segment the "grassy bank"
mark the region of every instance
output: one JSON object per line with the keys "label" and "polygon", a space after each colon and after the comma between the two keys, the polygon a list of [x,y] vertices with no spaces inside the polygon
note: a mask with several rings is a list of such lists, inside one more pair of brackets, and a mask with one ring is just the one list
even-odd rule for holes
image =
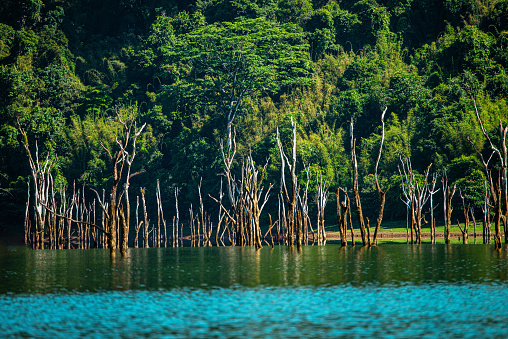
{"label": "grassy bank", "polygon": [[[405,221],[393,221],[391,222],[385,222],[380,228],[378,236],[378,244],[389,243],[407,243],[411,241],[411,230],[409,230],[409,235],[408,235]],[[450,239],[452,244],[462,244],[462,233],[457,224],[453,224],[450,230]],[[331,241],[335,241],[340,239],[337,225],[326,226],[327,239]],[[444,225],[436,225],[436,243],[440,243],[444,244]],[[427,224],[426,227],[422,227],[422,243],[431,243],[430,228]],[[477,222],[476,237],[476,243],[479,244],[483,243],[482,232],[482,224]],[[470,224],[468,232],[468,244],[475,244],[474,232],[474,228],[472,224]],[[355,237],[355,241],[361,241],[361,234],[359,228],[355,227],[354,231]],[[349,229],[347,235],[348,242],[351,243],[351,234]],[[491,235],[494,235],[494,225],[491,225]],[[375,230],[375,223],[373,227],[371,224],[371,234]],[[462,223],[460,227],[465,227]]]}

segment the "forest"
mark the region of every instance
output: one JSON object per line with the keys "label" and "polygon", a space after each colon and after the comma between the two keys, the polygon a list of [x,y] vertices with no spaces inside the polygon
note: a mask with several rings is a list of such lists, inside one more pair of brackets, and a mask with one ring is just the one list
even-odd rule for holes
{"label": "forest", "polygon": [[432,230],[436,223],[445,225],[445,231],[459,220],[465,243],[470,220],[483,220],[484,226],[493,223],[492,240],[498,248],[508,237],[508,154],[506,140],[508,129],[508,0],[200,0],[192,1],[170,0],[3,0],[0,9],[0,235],[17,237],[33,248],[133,247],[178,246],[184,236],[207,243],[262,246],[264,241],[291,244],[313,240],[324,243],[327,229],[339,232],[344,245],[348,226],[361,230],[362,244],[375,244],[379,226],[383,221],[408,220],[412,242],[421,242],[422,227]]}

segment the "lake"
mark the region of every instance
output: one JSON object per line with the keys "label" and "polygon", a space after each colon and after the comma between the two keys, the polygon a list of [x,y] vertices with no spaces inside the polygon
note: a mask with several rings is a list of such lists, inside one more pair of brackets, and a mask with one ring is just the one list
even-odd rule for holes
{"label": "lake", "polygon": [[126,258],[111,258],[108,250],[31,250],[21,247],[0,248],[0,336],[4,338],[42,338],[69,337],[102,338],[189,338],[342,337],[346,338],[387,337],[391,338],[424,337],[460,338],[471,337],[508,338],[508,253],[506,247],[496,252],[491,245],[421,245],[387,244],[371,248],[341,248],[337,245],[305,246],[298,250],[284,246],[266,247],[258,251],[249,247],[194,247],[151,249],[129,249]]}

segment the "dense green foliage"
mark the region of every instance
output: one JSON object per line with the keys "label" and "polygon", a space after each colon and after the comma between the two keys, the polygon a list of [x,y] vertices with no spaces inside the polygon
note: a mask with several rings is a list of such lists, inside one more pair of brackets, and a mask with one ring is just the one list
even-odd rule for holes
{"label": "dense green foliage", "polygon": [[[49,153],[57,156],[55,169],[60,185],[80,184],[100,190],[108,185],[112,174],[102,142],[114,148],[118,126],[113,108],[136,112],[139,123],[148,125],[139,142],[135,170],[147,170],[132,181],[134,187],[147,187],[149,201],[155,202],[155,181],[160,178],[165,209],[174,206],[173,187],[180,187],[181,205],[198,202],[197,186],[202,177],[204,194],[218,195],[222,162],[218,143],[227,137],[228,121],[235,128],[238,147],[237,163],[251,149],[259,164],[271,158],[267,179],[277,186],[280,179],[278,151],[275,136],[277,126],[284,142],[290,143],[291,117],[298,123],[298,177],[305,183],[304,165],[309,165],[313,181],[317,172],[332,180],[331,192],[339,185],[351,188],[349,121],[354,119],[365,213],[373,219],[377,212],[377,196],[372,177],[380,141],[380,113],[388,106],[385,146],[379,169],[382,187],[390,189],[387,197],[386,218],[405,218],[405,207],[401,201],[397,166],[401,157],[411,157],[414,169],[421,173],[432,163],[435,170],[449,168],[449,179],[461,186],[467,197],[479,210],[483,192],[483,167],[467,137],[481,150],[485,141],[476,120],[473,101],[475,97],[487,131],[496,137],[499,119],[508,124],[508,1],[504,0],[363,0],[359,1],[319,0],[196,0],[102,1],[92,0],[6,0],[0,4],[0,205],[5,222],[18,222],[23,215],[29,169],[26,154],[19,141],[18,122],[28,134],[32,148],[37,143],[42,158]],[[277,200],[274,192],[270,201],[273,211]],[[209,209],[216,205],[205,198]]]}

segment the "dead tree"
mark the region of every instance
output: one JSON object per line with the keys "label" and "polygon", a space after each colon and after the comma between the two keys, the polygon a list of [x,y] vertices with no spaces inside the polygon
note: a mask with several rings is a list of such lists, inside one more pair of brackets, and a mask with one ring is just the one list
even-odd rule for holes
{"label": "dead tree", "polygon": [[[500,118],[499,123],[499,129],[501,144],[500,149],[494,145],[485,128],[484,127],[477,107],[475,98],[473,98],[476,116],[483,134],[487,140],[492,151],[490,158],[486,161],[481,153],[470,140],[480,157],[485,168],[487,178],[489,182],[495,215],[495,233],[494,238],[495,248],[499,250],[502,246],[501,241],[501,236],[500,223],[503,222],[505,237],[505,243],[508,243],[508,149],[506,143],[506,136],[508,132],[508,125],[504,127]],[[498,172],[496,181],[491,172],[488,165],[494,154],[499,160],[501,167]]]}
{"label": "dead tree", "polygon": [[421,244],[422,231],[422,227],[427,223],[425,220],[425,216],[423,212],[423,209],[428,200],[430,196],[428,178],[429,174],[432,164],[430,164],[425,171],[422,184],[416,180],[415,189],[415,215],[417,234],[417,243]]}
{"label": "dead tree", "polygon": [[[337,223],[338,223],[341,242],[341,246],[343,247],[347,246],[347,219],[350,207],[348,198],[347,193],[344,189],[339,187],[336,191],[337,211]],[[341,203],[340,194],[341,190],[344,194],[344,199]],[[353,244],[354,242],[354,234],[353,236]]]}
{"label": "dead tree", "polygon": [[143,212],[144,217],[143,238],[143,247],[145,248],[149,248],[149,223],[147,211],[146,206],[146,202],[145,197],[146,189],[144,188],[140,188],[141,198],[142,198]]}
{"label": "dead tree", "polygon": [[488,187],[489,185],[487,181],[485,181],[484,184],[484,193],[485,191],[484,203],[482,207],[483,217],[483,236],[482,236],[484,245],[485,244],[490,243],[490,191]]}
{"label": "dead tree", "polygon": [[472,208],[471,206],[469,209],[473,223],[474,230],[473,228],[474,235],[473,233],[474,239],[474,244],[476,244],[477,238],[477,227],[475,215],[473,206]]}
{"label": "dead tree", "polygon": [[[209,195],[213,200],[217,202],[224,213],[236,229],[235,232],[235,239],[233,245],[242,246],[245,244],[245,219],[244,210],[245,194],[243,177],[237,181],[232,172],[233,161],[236,154],[236,131],[233,129],[234,133],[225,152],[224,148],[223,141],[220,142],[220,147],[224,165],[224,175],[226,179],[227,190],[227,194],[231,208],[227,209],[219,200],[210,195]],[[244,176],[244,171],[241,171],[241,175]]]}
{"label": "dead tree", "polygon": [[31,230],[30,213],[29,211],[30,207],[30,185],[31,181],[28,177],[27,184],[27,197],[25,213],[24,226],[24,235],[25,246],[27,246],[31,244],[30,237]]}
{"label": "dead tree", "polygon": [[[125,215],[123,210],[119,213],[121,221],[121,236],[120,249],[122,254],[125,255],[128,244],[128,238],[130,227],[130,201],[129,194],[130,180],[135,176],[144,172],[144,170],[133,173],[131,174],[132,164],[136,155],[136,143],[137,139],[141,134],[147,123],[143,124],[138,130],[134,115],[131,119],[128,125],[121,119],[120,114],[116,111],[117,116],[120,123],[124,127],[125,138],[121,141],[115,136],[116,141],[120,149],[121,153],[122,164],[121,167],[123,167],[123,163],[127,163],[127,173],[124,184],[124,189],[120,196],[120,202],[123,195],[125,202]],[[132,145],[131,152],[127,151],[130,141]],[[122,204],[118,207],[123,209]],[[119,174],[121,178],[121,170]]]}
{"label": "dead tree", "polygon": [[[412,167],[410,159],[406,159],[405,163],[401,158],[402,170],[399,168],[399,172],[401,176],[403,193],[406,199],[405,202],[411,215],[411,243],[415,242],[419,244],[421,243],[422,226],[426,223],[423,209],[430,196],[429,189],[428,177],[432,164],[428,166],[424,173],[423,182],[419,182]],[[415,236],[413,238],[413,231]]]}
{"label": "dead tree", "polygon": [[310,182],[310,174],[308,165],[303,167],[306,173],[306,183],[305,188],[302,195],[300,189],[298,192],[298,196],[299,208],[302,213],[302,217],[303,237],[302,241],[306,244],[308,243],[309,234],[309,227],[311,230],[313,239],[315,239],[315,235],[309,214],[308,201],[308,189]]}
{"label": "dead tree", "polygon": [[249,213],[252,217],[252,235],[256,249],[259,249],[263,246],[261,241],[262,237],[261,231],[260,218],[261,213],[269,197],[269,192],[274,185],[270,184],[263,196],[264,187],[262,186],[265,178],[266,171],[268,164],[268,159],[260,172],[256,167],[250,151],[246,161],[244,178],[245,182],[245,189],[248,199],[248,203],[245,204],[247,207]]}
{"label": "dead tree", "polygon": [[136,215],[135,234],[133,246],[134,248],[138,248],[139,246],[139,234],[140,228],[143,222],[144,221],[139,221],[139,212],[138,214],[139,208],[139,196],[137,196],[136,203]]}
{"label": "dead tree", "polygon": [[[224,247],[223,235],[224,236],[225,229],[221,234],[220,232],[222,224],[224,220],[225,214],[222,209],[223,208],[219,208],[218,213],[218,219],[216,233],[215,242],[216,240],[216,245],[219,246],[219,241],[221,242]],[[219,196],[218,202],[219,200],[219,205],[222,205],[222,200],[224,196],[223,191],[223,182],[221,178],[221,182]]]}
{"label": "dead tree", "polygon": [[384,211],[387,190],[383,191],[379,183],[378,174],[378,170],[379,164],[381,157],[383,145],[385,137],[385,127],[384,118],[387,108],[383,112],[381,117],[382,129],[382,134],[379,151],[375,167],[375,171],[374,173],[376,188],[380,201],[378,216],[376,220],[376,226],[372,242],[373,246],[377,244],[377,238],[378,232],[382,222]]}
{"label": "dead tree", "polygon": [[[290,161],[285,153],[281,142],[278,127],[276,136],[281,160],[281,182],[280,186],[283,194],[283,200],[287,206],[287,211],[284,217],[287,229],[287,242],[288,246],[293,246],[294,240],[296,205],[296,201],[298,194],[298,186],[296,172],[296,156],[297,152],[296,148],[297,144],[296,141],[296,124],[291,117],[292,133],[292,156]],[[286,182],[285,166],[288,165],[291,179],[291,191],[289,191]]]}
{"label": "dead tree", "polygon": [[444,232],[445,244],[450,244],[450,238],[451,218],[453,209],[452,204],[452,200],[456,190],[456,184],[451,188],[449,187],[447,175],[444,169],[442,178],[443,198],[444,203],[443,205],[444,209],[445,225]]}
{"label": "dead tree", "polygon": [[178,195],[178,191],[179,193],[178,187],[175,187],[174,193],[175,195],[175,210],[176,214],[175,218],[173,222],[173,247],[178,247],[179,245],[179,231],[178,227],[180,222],[179,214]]}
{"label": "dead tree", "polygon": [[[160,189],[160,184],[158,179],[157,182],[157,189],[156,194],[158,209],[158,224],[159,230],[160,228],[160,223],[162,220],[162,225],[164,232],[164,247],[167,247],[167,225],[166,220],[164,217],[163,211],[162,200]],[[160,230],[159,231],[160,234]]]}
{"label": "dead tree", "polygon": [[[232,165],[236,149],[236,144],[234,136],[231,141],[233,146],[225,153],[222,141],[220,146],[224,163],[224,175],[226,178],[227,190],[231,208],[227,209],[222,202],[222,180],[219,199],[209,195],[212,199],[218,203],[220,209],[219,214],[219,225],[225,217],[235,226],[234,234],[236,235],[233,244],[239,246],[247,245],[251,246],[253,245],[258,249],[262,247],[262,238],[260,221],[259,220],[261,212],[267,202],[272,185],[271,184],[263,195],[264,188],[263,183],[268,164],[268,160],[261,171],[256,167],[250,151],[246,159],[242,162],[240,179],[236,180],[232,173]],[[230,234],[229,228],[227,228],[228,222],[226,221],[225,230]],[[210,231],[207,231],[207,237],[210,237]]]}
{"label": "dead tree", "polygon": [[327,237],[326,238],[325,223],[324,214],[327,201],[327,195],[330,184],[330,180],[323,180],[322,176],[323,175],[319,174],[317,181],[316,204],[317,202],[317,225],[316,225],[318,236],[318,245],[325,245]]}
{"label": "dead tree", "polygon": [[356,155],[356,139],[354,138],[353,127],[353,120],[352,118],[350,124],[351,146],[351,155],[353,170],[353,188],[355,204],[357,215],[358,220],[361,234],[363,246],[371,246],[370,239],[368,236],[363,213],[360,196],[359,184],[358,175],[358,165]]}
{"label": "dead tree", "polygon": [[409,229],[411,233],[411,245],[414,241],[414,233],[413,233],[415,221],[414,208],[414,190],[412,176],[412,169],[410,169],[410,163],[406,158],[407,167],[401,157],[400,159],[402,166],[402,171],[398,165],[398,168],[402,183],[402,189],[404,200],[402,200],[406,206],[407,215],[406,220],[406,229],[407,243],[409,243]]}
{"label": "dead tree", "polygon": [[468,243],[468,240],[469,219],[470,203],[466,205],[465,199],[460,188],[459,189],[459,195],[461,199],[463,209],[464,219],[464,228],[461,228],[459,220],[458,222],[457,220],[458,226],[462,234],[463,245]]}
{"label": "dead tree", "polygon": [[54,159],[50,159],[49,153],[43,163],[39,159],[39,150],[37,141],[35,147],[35,156],[32,156],[30,149],[26,132],[21,127],[18,121],[19,128],[22,138],[21,142],[26,150],[33,179],[33,190],[36,227],[35,226],[34,248],[37,249],[44,249],[45,231],[45,227],[47,212],[45,207],[49,202],[49,176],[54,163]]}
{"label": "dead tree", "polygon": [[437,180],[437,173],[434,173],[432,177],[432,181],[431,182],[428,186],[428,192],[430,196],[430,210],[429,208],[430,215],[430,219],[431,225],[430,223],[431,235],[431,242],[434,243],[436,242],[436,226],[434,214],[434,210],[438,206],[434,207],[433,199],[433,195],[437,193],[439,190],[438,188],[436,191],[435,187]]}

